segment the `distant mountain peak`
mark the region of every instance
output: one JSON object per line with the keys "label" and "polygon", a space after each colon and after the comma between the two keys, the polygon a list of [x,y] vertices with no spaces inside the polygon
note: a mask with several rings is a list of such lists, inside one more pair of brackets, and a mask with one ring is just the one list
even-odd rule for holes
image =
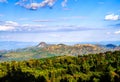
{"label": "distant mountain peak", "polygon": [[42,48],[47,46],[49,45],[45,42],[40,42],[37,46],[37,47],[41,47]]}
{"label": "distant mountain peak", "polygon": [[109,48],[113,48],[118,47],[116,45],[112,44],[107,44],[106,47]]}

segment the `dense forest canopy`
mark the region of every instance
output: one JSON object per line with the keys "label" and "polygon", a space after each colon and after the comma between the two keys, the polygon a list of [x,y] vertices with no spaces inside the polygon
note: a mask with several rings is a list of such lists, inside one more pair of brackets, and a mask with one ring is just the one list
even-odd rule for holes
{"label": "dense forest canopy", "polygon": [[120,51],[115,51],[113,52],[109,51],[104,53],[95,54],[72,56],[61,56],[48,58],[38,59],[33,59],[25,61],[16,61],[6,62],[0,63],[0,82],[120,82]]}

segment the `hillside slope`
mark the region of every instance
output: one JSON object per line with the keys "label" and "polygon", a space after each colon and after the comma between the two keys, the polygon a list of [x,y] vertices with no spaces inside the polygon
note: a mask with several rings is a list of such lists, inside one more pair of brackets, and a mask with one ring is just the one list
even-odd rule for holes
{"label": "hillside slope", "polygon": [[0,61],[5,61],[18,60],[16,61],[23,60],[34,59],[50,57],[57,56],[67,55],[71,56],[75,56],[87,54],[91,54],[102,53],[107,51],[111,51],[120,50],[120,48],[119,47],[115,47],[114,50],[112,47],[112,49],[104,47],[98,46],[99,45],[87,44],[79,44],[73,45],[69,46],[71,45],[59,44],[48,44],[44,42],[41,42],[40,44],[34,47],[25,48],[23,49],[18,49],[13,51],[5,52],[7,53],[3,52],[5,53],[2,52],[0,55]]}
{"label": "hillside slope", "polygon": [[9,62],[0,63],[0,82],[120,82],[120,51],[110,52],[111,51],[103,53],[97,54],[92,54],[81,56],[60,56],[48,58],[40,59],[36,59],[24,61],[19,62],[15,61]]}

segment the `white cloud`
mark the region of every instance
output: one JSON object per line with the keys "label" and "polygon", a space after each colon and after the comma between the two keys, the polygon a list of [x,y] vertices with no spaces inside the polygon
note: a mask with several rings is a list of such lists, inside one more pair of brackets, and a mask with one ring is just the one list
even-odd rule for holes
{"label": "white cloud", "polygon": [[5,21],[4,24],[0,25],[0,31],[9,31],[24,32],[54,32],[52,31],[56,32],[69,31],[79,31],[77,30],[81,31],[85,30],[89,30],[91,28],[87,28],[76,25],[53,25],[49,26],[51,25],[37,24],[33,25],[35,24],[31,25],[33,24],[18,24],[17,22],[11,21]]}
{"label": "white cloud", "polygon": [[4,24],[0,25],[0,31],[10,31],[16,29],[16,28],[18,25],[18,23],[13,21],[5,21]]}
{"label": "white cloud", "polygon": [[18,26],[18,23],[13,21],[6,21],[5,24],[7,26]]}
{"label": "white cloud", "polygon": [[52,6],[53,6],[56,1],[57,0],[44,0],[44,1],[40,3],[40,7],[43,7],[47,5],[51,7]]}
{"label": "white cloud", "polygon": [[33,2],[25,4],[26,1],[27,3],[27,0],[21,0],[23,1],[19,0],[20,1],[15,4],[23,7],[24,7],[28,9],[32,9],[35,10],[39,8],[47,6],[52,7],[56,1],[57,0],[43,0],[43,1],[39,3],[40,2]]}
{"label": "white cloud", "polygon": [[105,20],[119,20],[119,15],[111,14],[105,16]]}
{"label": "white cloud", "polygon": [[28,4],[24,6],[25,8],[29,9],[33,9],[34,10],[38,9],[40,5],[38,4],[40,3],[30,3],[32,4]]}
{"label": "white cloud", "polygon": [[7,31],[10,30],[8,31],[15,29],[15,27],[11,26],[0,26],[0,31]]}
{"label": "white cloud", "polygon": [[[44,0],[41,2],[36,2],[38,1],[35,2],[31,0],[29,3],[29,0],[20,0],[16,3],[14,4],[17,5],[18,5],[28,9],[37,10],[35,9],[41,8],[46,6],[50,7],[54,7],[53,6],[56,2],[57,1],[59,0]],[[61,4],[63,6],[61,7],[66,7],[67,5],[67,1],[69,0],[63,0]],[[76,1],[78,0],[73,0]]]}
{"label": "white cloud", "polygon": [[116,34],[120,34],[120,29],[119,31],[113,32]]}

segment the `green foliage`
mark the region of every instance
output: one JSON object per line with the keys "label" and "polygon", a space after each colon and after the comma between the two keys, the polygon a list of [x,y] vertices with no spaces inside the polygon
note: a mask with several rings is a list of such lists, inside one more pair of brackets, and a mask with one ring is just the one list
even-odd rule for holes
{"label": "green foliage", "polygon": [[92,54],[80,56],[76,57],[77,56],[61,56],[48,58],[40,59],[34,59],[23,61],[19,61],[4,62],[0,63],[0,82],[120,82],[120,51],[116,51],[112,52],[108,52],[97,54]]}

